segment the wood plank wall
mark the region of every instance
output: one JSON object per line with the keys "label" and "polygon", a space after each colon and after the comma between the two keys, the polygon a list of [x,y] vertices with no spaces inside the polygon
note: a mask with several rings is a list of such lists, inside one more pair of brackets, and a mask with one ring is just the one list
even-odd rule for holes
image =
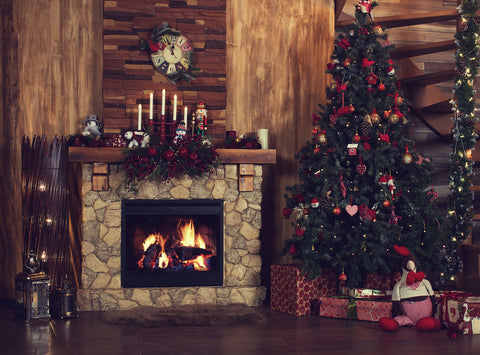
{"label": "wood plank wall", "polygon": [[102,99],[102,39],[103,3],[99,0],[71,0],[41,1],[5,0],[0,2],[0,44],[2,49],[0,57],[0,80],[2,87],[0,94],[0,117],[3,137],[0,146],[1,159],[0,194],[2,209],[0,220],[0,299],[14,298],[14,277],[22,268],[21,254],[23,250],[21,212],[21,161],[20,146],[23,135],[31,137],[44,135],[49,138],[78,133],[83,125],[84,117],[92,112],[100,116],[103,108]]}
{"label": "wood plank wall", "polygon": [[[208,133],[217,141],[223,141],[225,137],[226,99],[226,0],[194,0],[182,1],[160,0],[125,0],[111,1],[105,0],[104,5],[104,74],[103,95],[104,105],[103,120],[105,132],[119,132],[121,128],[133,128],[137,126],[138,114],[138,103],[148,109],[150,92],[154,92],[154,115],[158,116],[161,105],[162,88],[166,90],[167,105],[166,109],[167,121],[171,120],[174,94],[178,95],[177,117],[183,117],[183,106],[187,106],[189,112],[193,113],[199,101],[203,101],[208,111]],[[163,22],[168,22],[171,28],[179,30],[193,42],[195,57],[192,65],[199,68],[196,79],[189,82],[180,80],[175,84],[168,81],[167,77],[154,69],[149,54],[139,50],[140,39],[149,39],[155,26],[161,26]],[[144,109],[144,121],[148,116],[148,111]]]}
{"label": "wood plank wall", "polygon": [[333,49],[334,39],[334,1],[305,0],[299,1],[282,0],[270,1],[244,0],[230,0],[227,7],[227,130],[234,130],[242,134],[255,134],[259,128],[269,128],[269,147],[277,149],[277,165],[264,167],[264,198],[262,208],[263,221],[261,234],[262,244],[263,282],[269,286],[270,264],[291,261],[278,256],[284,241],[293,235],[294,231],[290,221],[283,218],[282,210],[285,205],[284,195],[286,186],[290,186],[298,181],[297,162],[294,158],[295,152],[311,139],[312,121],[312,113],[317,112],[319,103],[325,103],[325,92],[329,82],[325,70]]}

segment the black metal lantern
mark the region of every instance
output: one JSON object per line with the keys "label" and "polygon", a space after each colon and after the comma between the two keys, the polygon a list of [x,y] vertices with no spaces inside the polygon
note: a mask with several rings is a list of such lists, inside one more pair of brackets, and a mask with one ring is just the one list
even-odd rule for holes
{"label": "black metal lantern", "polygon": [[55,307],[57,311],[55,316],[57,316],[61,319],[69,318],[73,318],[77,317],[77,291],[73,284],[68,275],[65,275],[62,284],[61,288],[57,288]]}
{"label": "black metal lantern", "polygon": [[50,279],[44,272],[30,274],[23,272],[16,276],[15,280],[16,314],[16,319],[24,321],[28,323],[35,319],[50,318],[49,302],[50,286]]}

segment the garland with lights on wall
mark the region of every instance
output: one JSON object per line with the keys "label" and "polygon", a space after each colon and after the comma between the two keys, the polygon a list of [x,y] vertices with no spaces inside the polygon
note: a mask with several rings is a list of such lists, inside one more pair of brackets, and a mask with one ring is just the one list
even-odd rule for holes
{"label": "garland with lights on wall", "polygon": [[458,273],[462,271],[462,263],[458,251],[458,246],[469,237],[472,224],[473,210],[473,194],[471,190],[474,163],[471,159],[471,151],[474,149],[477,137],[475,126],[478,120],[475,116],[475,98],[474,79],[478,73],[479,35],[480,16],[476,15],[480,5],[480,0],[463,0],[458,7],[460,19],[456,35],[455,34],[457,48],[455,56],[457,75],[454,83],[452,105],[452,109],[454,113],[452,130],[453,136],[449,182],[450,192],[447,217],[450,221],[451,225],[450,239],[443,249],[444,256],[447,263],[447,270],[444,276],[446,280],[454,281]]}

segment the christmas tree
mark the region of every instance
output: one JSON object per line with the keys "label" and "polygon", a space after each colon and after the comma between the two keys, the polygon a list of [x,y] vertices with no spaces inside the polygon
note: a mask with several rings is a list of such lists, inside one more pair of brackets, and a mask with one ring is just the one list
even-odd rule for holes
{"label": "christmas tree", "polygon": [[298,151],[300,184],[287,188],[284,216],[294,219],[295,233],[285,244],[282,252],[303,261],[303,272],[312,279],[328,267],[333,267],[337,274],[345,273],[348,287],[359,287],[368,272],[387,274],[398,270],[400,262],[392,250],[395,244],[405,246],[415,255],[419,269],[429,273],[429,279],[443,271],[441,252],[445,245],[436,202],[437,194],[431,186],[432,162],[417,152],[412,134],[412,124],[409,114],[409,104],[402,96],[394,65],[388,53],[394,48],[388,44],[386,30],[374,22],[370,11],[378,4],[363,0],[356,7],[354,22],[337,36],[331,63],[326,67],[333,79],[327,90],[328,103],[320,108],[319,114],[313,115],[313,139]]}

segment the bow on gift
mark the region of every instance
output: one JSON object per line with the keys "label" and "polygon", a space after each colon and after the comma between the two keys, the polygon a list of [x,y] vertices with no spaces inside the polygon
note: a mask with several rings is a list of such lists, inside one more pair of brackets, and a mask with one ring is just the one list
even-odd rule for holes
{"label": "bow on gift", "polygon": [[423,272],[421,271],[418,272],[410,271],[407,276],[406,280],[406,284],[409,285],[411,285],[416,282],[421,282],[424,278],[425,276]]}

